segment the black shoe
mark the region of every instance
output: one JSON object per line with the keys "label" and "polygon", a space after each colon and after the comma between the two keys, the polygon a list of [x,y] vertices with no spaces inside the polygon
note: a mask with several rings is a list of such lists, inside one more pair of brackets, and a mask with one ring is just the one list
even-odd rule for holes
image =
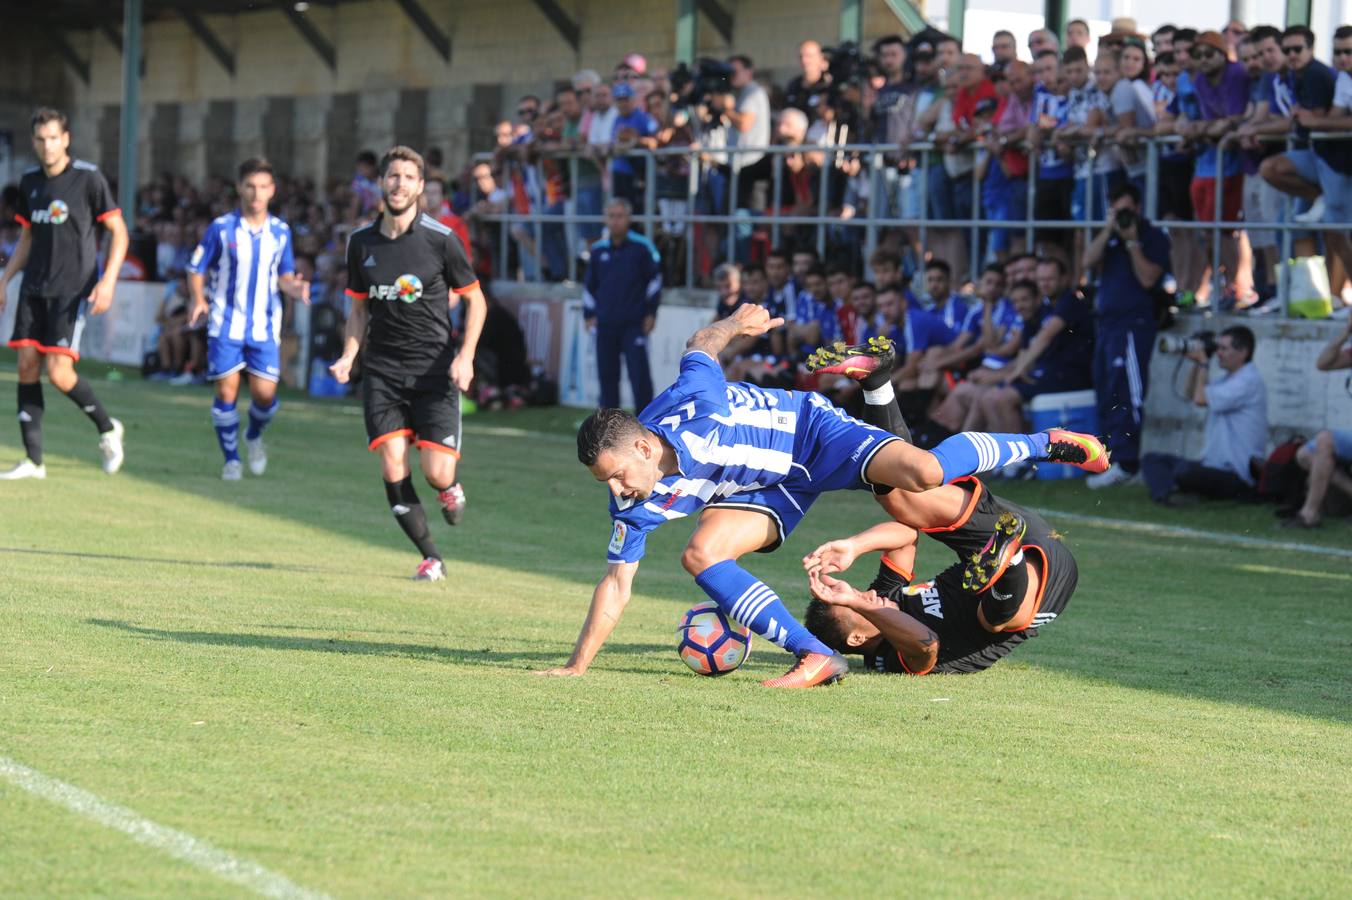
{"label": "black shoe", "polygon": [[890,339],[874,336],[863,344],[847,345],[838,341],[829,346],[819,348],[808,357],[806,364],[808,371],[815,374],[839,374],[862,383],[867,390],[875,381],[880,385],[884,379],[890,376],[896,361],[895,347]]}
{"label": "black shoe", "polygon": [[992,534],[982,550],[972,555],[964,567],[962,586],[964,590],[978,595],[990,588],[1006,572],[1012,558],[1020,551],[1022,539],[1026,532],[1026,522],[1017,514],[1007,511],[999,516]]}

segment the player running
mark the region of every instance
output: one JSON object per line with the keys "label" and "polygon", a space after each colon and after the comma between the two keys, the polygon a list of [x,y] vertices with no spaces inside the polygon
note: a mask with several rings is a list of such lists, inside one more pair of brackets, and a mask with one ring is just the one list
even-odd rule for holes
{"label": "player running", "polygon": [[[608,548],[608,570],[594,591],[590,609],[568,664],[546,674],[579,675],[585,671],[616,624],[628,600],[647,534],[665,521],[699,512],[700,520],[682,556],[682,564],[720,608],[759,635],[799,657],[787,675],[763,683],[771,687],[808,687],[837,681],[849,670],[845,660],[796,621],[773,590],[737,564],[742,554],[778,548],[823,491],[897,487],[917,492],[1018,459],[1050,460],[1100,472],[1107,464],[1107,453],[1095,438],[1059,430],[1036,435],[966,433],[950,438],[930,452],[915,447],[888,432],[849,417],[819,394],[766,389],[726,381],[715,359],[735,337],[756,337],[783,323],[758,306],[746,304],[730,316],[699,331],[689,340],[678,380],[636,417],[617,409],[601,409],[583,422],[578,434],[579,460],[611,490],[612,535]],[[885,362],[864,355],[857,366],[870,372]]]}
{"label": "player running", "polygon": [[[882,523],[859,534],[822,545],[803,559],[813,596],[804,619],[813,633],[837,652],[862,655],[867,669],[891,673],[969,673],[985,670],[1052,621],[1064,610],[1077,585],[1078,572],[1074,558],[1040,516],[993,495],[976,478],[965,479],[918,495],[893,492],[880,500],[897,521]],[[929,582],[912,583],[916,542],[923,531],[953,549],[959,560]],[[876,551],[888,554],[870,590],[860,592],[832,574],[843,572],[861,555]]]}
{"label": "player running", "polygon": [[282,293],[309,304],[309,284],[295,275],[291,230],[286,223],[268,212],[276,187],[272,165],[263,158],[251,158],[240,164],[237,188],[241,207],[213,220],[193,254],[187,272],[192,301],[189,326],[194,327],[210,314],[208,329],[208,380],[215,382],[216,397],[212,405],[212,418],[225,461],[221,478],[237,482],[242,476],[238,437],[240,419],[236,406],[242,370],[247,373],[251,400],[245,437],[250,471],[261,477],[268,466],[262,431],[278,412],[277,385],[280,375],[280,340],[283,315]]}
{"label": "player running", "polygon": [[[462,520],[466,497],[456,475],[461,446],[460,393],[470,389],[474,357],[486,313],[486,301],[463,248],[451,230],[420,210],[425,168],[423,158],[409,147],[396,146],[385,153],[379,168],[384,211],[372,224],[353,231],[347,244],[348,294],[352,301],[343,355],[329,368],[340,383],[346,383],[364,339],[366,344],[362,395],[369,449],[379,453],[387,498],[398,523],[423,556],[413,579],[438,582],[446,577],[442,558],[430,535],[425,515],[413,486],[408,458],[410,443],[419,449],[423,476],[436,492],[446,521],[453,526]],[[450,312],[456,294],[466,301],[465,331],[460,352],[454,351]]]}
{"label": "player running", "polygon": [[[69,156],[70,135],[66,116],[53,108],[38,108],[31,120],[33,149],[41,165],[23,172],[19,187],[16,217],[22,228],[21,238],[0,280],[0,311],[4,310],[9,282],[22,270],[23,274],[13,334],[8,346],[18,350],[18,418],[27,458],[0,476],[1,480],[47,477],[43,457],[42,424],[44,405],[39,357],[44,357],[48,380],[82,409],[99,431],[104,473],[114,474],[123,466],[123,425],[109,416],[89,385],[75,370],[86,313],[99,316],[110,308],[128,245],[128,231],[105,178],[95,165]],[[102,224],[112,235],[103,276],[98,277],[96,224]]]}

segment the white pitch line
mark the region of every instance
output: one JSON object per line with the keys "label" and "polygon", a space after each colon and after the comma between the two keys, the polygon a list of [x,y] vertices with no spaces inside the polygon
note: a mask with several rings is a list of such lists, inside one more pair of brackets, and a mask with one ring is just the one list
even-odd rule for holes
{"label": "white pitch line", "polygon": [[1288,552],[1296,552],[1340,558],[1352,559],[1352,549],[1267,539],[1225,532],[1211,532],[1185,527],[1110,518],[1040,508],[1040,513],[1046,517],[1084,523],[1115,530],[1130,531],[1164,537],[1172,537],[1211,542],[1233,546]]}
{"label": "white pitch line", "polygon": [[124,807],[108,802],[89,792],[41,773],[0,755],[0,777],[37,796],[66,808],[94,822],[121,832],[140,843],[267,897],[283,900],[327,900],[327,895],[303,888],[284,877],[252,862],[232,855],[184,832],[155,823]]}

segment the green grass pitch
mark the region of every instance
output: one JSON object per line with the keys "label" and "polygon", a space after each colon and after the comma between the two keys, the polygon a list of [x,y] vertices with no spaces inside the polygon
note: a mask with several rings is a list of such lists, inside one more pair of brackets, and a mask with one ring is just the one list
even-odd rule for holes
{"label": "green grass pitch", "polygon": [[[110,410],[127,424],[127,466],[116,478],[99,472],[93,430],[71,403],[47,389],[48,479],[0,485],[0,754],[332,896],[897,896],[952,895],[1348,896],[1352,884],[1352,561],[1343,556],[1204,541],[1051,517],[1079,559],[1081,587],[1062,618],[985,675],[899,679],[856,673],[838,688],[774,693],[756,683],[788,668],[788,655],[758,642],[745,669],[720,680],[691,675],[673,652],[678,615],[703,597],[677,563],[689,523],[672,523],[652,540],[626,617],[585,679],[544,679],[531,671],[564,662],[582,619],[609,535],[604,492],[574,460],[571,410],[476,415],[466,420],[466,523],[453,531],[433,517],[451,580],[435,586],[407,581],[418,560],[390,517],[355,406],[288,396],[269,436],[268,476],[223,484],[205,390],[103,380],[101,366],[85,367]],[[7,896],[236,896],[244,891],[0,779],[0,894]],[[1092,495],[1076,482],[1012,485],[1011,498],[1050,509],[1121,519],[1155,519],[1222,533],[1278,540],[1268,509],[1152,510],[1139,488]],[[878,509],[864,493],[825,497],[783,551],[748,562],[799,611],[806,599],[798,559],[816,543],[877,521]],[[12,410],[13,354],[0,356],[0,463],[21,456]],[[1346,549],[1352,528],[1334,523],[1308,541]],[[941,546],[923,546],[922,572],[948,563]],[[851,574],[866,583],[871,561]]]}

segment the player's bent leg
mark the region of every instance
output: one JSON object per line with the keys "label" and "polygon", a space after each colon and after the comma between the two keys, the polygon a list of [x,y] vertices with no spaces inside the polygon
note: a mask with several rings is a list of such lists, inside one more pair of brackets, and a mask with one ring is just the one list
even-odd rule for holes
{"label": "player's bent leg", "polygon": [[413,485],[407,459],[409,444],[407,435],[393,433],[373,447],[380,457],[382,474],[387,500],[398,524],[423,557],[413,578],[422,581],[444,581],[445,573],[441,556],[431,537],[425,513]]}
{"label": "player's bent leg", "polygon": [[966,562],[962,575],[962,589],[980,595],[993,587],[1011,567],[1021,561],[1020,552],[1027,525],[1022,517],[1011,511],[1005,511],[1000,515],[990,536],[982,549],[971,555]]}
{"label": "player's bent leg", "polygon": [[48,352],[45,360],[48,377],[52,384],[64,393],[88,416],[100,435],[99,448],[103,457],[103,471],[107,474],[113,474],[120,470],[124,459],[123,442],[124,429],[120,422],[110,417],[96,396],[90,384],[79,376],[75,369],[76,354],[60,352]]}
{"label": "player's bent leg", "polygon": [[429,485],[436,491],[445,521],[450,525],[458,525],[463,520],[466,504],[465,492],[457,477],[459,454],[450,448],[430,442],[419,440],[417,444],[424,476]]}
{"label": "player's bent leg", "polygon": [[249,377],[249,386],[251,399],[248,417],[249,424],[245,436],[245,440],[250,470],[255,476],[261,476],[266,472],[267,462],[266,446],[262,439],[262,432],[275,416],[280,406],[277,396],[277,383],[268,378],[250,372]]}
{"label": "player's bent leg", "polygon": [[763,683],[773,687],[808,687],[840,681],[848,670],[848,664],[800,624],[784,605],[775,591],[739,565],[736,560],[746,553],[776,544],[781,538],[774,520],[750,509],[705,509],[682,557],[682,564],[695,578],[696,582],[722,610],[757,634],[798,656],[799,660],[786,676]]}

